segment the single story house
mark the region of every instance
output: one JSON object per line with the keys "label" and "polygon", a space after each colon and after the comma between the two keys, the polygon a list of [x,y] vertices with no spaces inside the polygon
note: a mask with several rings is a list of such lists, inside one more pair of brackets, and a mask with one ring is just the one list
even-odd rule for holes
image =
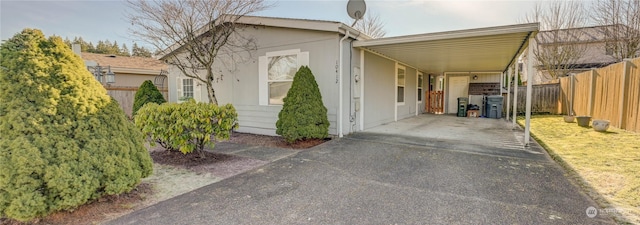
{"label": "single story house", "polygon": [[[231,103],[236,107],[239,116],[240,132],[275,135],[275,126],[282,103],[297,68],[304,65],[309,66],[315,77],[322,95],[324,104],[327,108],[330,123],[329,134],[341,136],[424,113],[429,91],[444,90],[445,113],[457,113],[457,97],[469,97],[470,86],[477,84],[492,84],[499,95],[508,83],[503,81],[510,67],[527,47],[530,39],[538,32],[539,25],[535,23],[373,39],[349,26],[339,22],[315,20],[246,16],[238,21],[251,27],[240,31],[244,37],[254,37],[258,49],[251,53],[254,58],[248,62],[236,65],[233,71],[223,72],[224,78],[214,84],[219,104]],[[192,97],[199,101],[207,101],[206,88],[195,80],[183,76],[179,70],[169,66],[169,102],[177,102],[185,96]]]}
{"label": "single story house", "polygon": [[[607,31],[613,29],[612,26],[623,26],[621,25],[608,25],[606,26],[595,26],[556,30],[549,30],[541,31],[536,35],[534,44],[538,45],[538,49],[551,48],[561,48],[567,46],[575,48],[579,55],[573,59],[566,59],[566,66],[569,71],[569,75],[573,75],[596,68],[601,68],[609,65],[618,62],[614,56],[613,45],[607,41],[606,35]],[[533,84],[540,84],[552,82],[557,82],[549,74],[542,65],[538,65],[537,60],[534,60],[534,64]],[[523,81],[527,81],[527,76],[526,71],[523,71]],[[526,65],[526,61],[522,63]]]}
{"label": "single story house", "polygon": [[145,80],[151,80],[158,88],[163,95],[167,98],[169,89],[167,76],[168,72],[168,66],[158,59],[141,57],[135,57],[119,56],[108,54],[100,54],[84,52],[80,52],[80,46],[73,46],[74,52],[79,55],[83,59],[88,70],[103,84],[109,95],[116,99],[127,115],[131,115],[135,93]]}

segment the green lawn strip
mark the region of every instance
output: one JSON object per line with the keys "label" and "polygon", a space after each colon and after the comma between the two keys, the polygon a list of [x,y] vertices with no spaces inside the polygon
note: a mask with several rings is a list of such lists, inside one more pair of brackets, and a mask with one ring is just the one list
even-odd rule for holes
{"label": "green lawn strip", "polygon": [[[583,182],[582,186],[592,190],[586,191],[595,191],[609,202],[636,216],[640,217],[640,134],[612,127],[605,133],[595,131],[591,128],[580,127],[575,123],[565,123],[562,116],[534,116],[531,120],[531,133],[535,140],[547,150],[552,157],[566,168],[579,176],[579,182]],[[517,120],[521,126],[524,122],[524,117]]]}

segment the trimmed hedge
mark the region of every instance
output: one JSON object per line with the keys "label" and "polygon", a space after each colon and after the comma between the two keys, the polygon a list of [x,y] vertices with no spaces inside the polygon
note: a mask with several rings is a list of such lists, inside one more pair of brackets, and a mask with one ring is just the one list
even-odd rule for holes
{"label": "trimmed hedge", "polygon": [[192,98],[186,102],[182,103],[165,103],[161,105],[153,103],[148,104],[141,108],[135,118],[135,124],[149,138],[163,147],[168,150],[178,150],[185,154],[203,150],[205,146],[214,147],[215,143],[211,138],[214,137],[218,140],[222,140],[229,139],[232,130],[238,127],[236,109],[230,104],[222,106],[206,103],[197,103]]}
{"label": "trimmed hedge", "polygon": [[287,142],[293,143],[299,140],[308,139],[315,139],[326,138],[328,135],[328,128],[330,124],[328,120],[327,110],[322,101],[322,97],[314,76],[308,66],[302,66],[295,75],[292,85],[284,99],[284,104],[282,109],[279,113],[276,125],[277,128],[276,133],[284,137]]}
{"label": "trimmed hedge", "polygon": [[5,217],[25,222],[55,211],[72,209],[105,195],[113,195],[130,191],[140,183],[141,178],[149,176],[152,171],[152,160],[143,143],[143,136],[128,120],[116,101],[109,97],[106,91],[87,70],[81,58],[73,53],[69,47],[58,37],[46,38],[40,30],[26,29],[0,45],[0,74],[0,218]]}
{"label": "trimmed hedge", "polygon": [[150,80],[145,80],[139,88],[134,97],[134,101],[133,105],[132,116],[135,116],[137,112],[140,108],[146,104],[151,102],[159,104],[165,103],[166,101],[163,96],[158,89]]}

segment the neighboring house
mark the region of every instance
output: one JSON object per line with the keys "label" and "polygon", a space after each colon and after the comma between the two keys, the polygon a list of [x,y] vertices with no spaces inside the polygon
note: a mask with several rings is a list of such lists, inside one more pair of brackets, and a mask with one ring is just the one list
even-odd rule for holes
{"label": "neighboring house", "polygon": [[[213,85],[220,104],[232,103],[239,114],[240,132],[275,135],[275,126],[282,103],[290,86],[293,76],[299,67],[305,65],[309,66],[315,77],[327,109],[330,123],[329,134],[341,136],[417,115],[425,112],[425,103],[429,100],[426,93],[431,90],[445,90],[445,113],[457,113],[457,97],[468,97],[472,94],[499,94],[505,72],[527,45],[530,36],[538,32],[538,24],[527,24],[373,39],[340,22],[312,20],[245,16],[239,22],[250,26],[239,31],[245,37],[254,37],[258,49],[250,53],[253,58],[247,62],[235,65],[233,70],[222,70],[224,78]],[[192,97],[198,101],[208,101],[205,87],[196,80],[183,76],[179,69],[169,66],[169,102],[178,102],[186,97]]]}
{"label": "neighboring house", "polygon": [[[151,58],[119,56],[107,54],[101,54],[82,52],[77,51],[79,48],[74,46],[74,51],[81,56],[84,61],[87,68],[103,85],[107,90],[109,95],[116,99],[127,115],[131,115],[135,93],[143,82],[150,79],[167,99],[168,93],[167,65],[156,59]],[[96,76],[98,70],[101,71],[102,76]],[[114,75],[109,77],[110,72]]]}
{"label": "neighboring house", "polygon": [[[576,74],[596,68],[600,68],[617,62],[613,55],[613,50],[611,45],[606,42],[605,35],[605,29],[611,26],[601,26],[585,27],[561,30],[547,31],[540,31],[536,37],[536,43],[540,48],[556,46],[562,47],[571,45],[576,46],[584,51],[579,58],[566,66],[570,69],[568,75]],[[537,84],[553,82],[549,73],[536,63],[536,72],[533,77],[533,84]],[[558,35],[562,42],[553,41],[553,35]],[[526,80],[526,71],[523,71],[522,76],[523,80]],[[526,59],[524,63],[526,66]]]}

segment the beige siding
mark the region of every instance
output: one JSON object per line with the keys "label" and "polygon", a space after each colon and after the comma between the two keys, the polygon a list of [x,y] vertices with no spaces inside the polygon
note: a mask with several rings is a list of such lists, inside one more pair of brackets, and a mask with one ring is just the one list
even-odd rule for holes
{"label": "beige siding", "polygon": [[395,62],[389,60],[368,52],[365,52],[365,67],[363,76],[365,80],[364,85],[365,90],[364,91],[365,98],[364,103],[365,116],[364,117],[364,128],[366,129],[370,128],[394,121],[394,108],[396,99],[394,99],[394,92],[396,91],[395,80]]}
{"label": "beige siding", "polygon": [[[268,106],[259,104],[259,79],[258,57],[265,56],[267,52],[271,52],[298,49],[302,52],[309,52],[309,66],[315,76],[322,95],[324,104],[328,111],[329,120],[331,124],[329,130],[330,134],[337,134],[337,126],[336,128],[338,101],[338,89],[336,67],[338,60],[338,42],[339,38],[336,33],[272,27],[250,27],[241,31],[245,37],[254,37],[258,48],[249,54],[245,53],[238,55],[246,60],[235,64],[232,68],[219,64],[214,66],[222,77],[213,84],[216,96],[220,104],[232,103],[238,110],[240,127],[238,131],[271,135],[275,135],[275,124],[281,106]],[[176,77],[180,76],[180,72],[174,68],[170,68],[169,84],[170,90],[176,90]],[[201,101],[208,101],[206,87],[202,84],[201,95]],[[177,101],[177,95],[174,91],[170,91],[169,101]]]}

